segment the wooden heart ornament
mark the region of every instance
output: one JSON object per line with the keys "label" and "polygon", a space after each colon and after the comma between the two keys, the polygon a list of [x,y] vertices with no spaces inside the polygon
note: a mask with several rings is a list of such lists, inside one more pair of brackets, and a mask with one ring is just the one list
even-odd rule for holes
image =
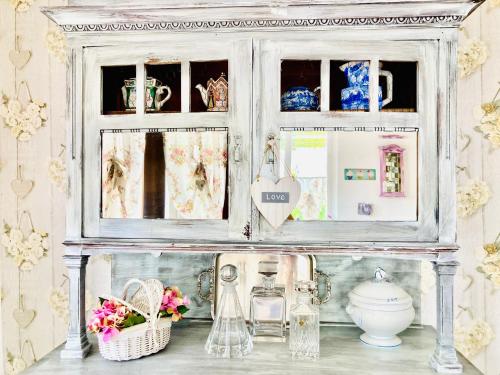
{"label": "wooden heart ornament", "polygon": [[20,308],[13,311],[13,316],[19,327],[23,329],[28,327],[36,317],[36,311],[32,309],[29,309],[25,310],[24,307],[24,298],[22,294],[20,297]]}
{"label": "wooden heart ornament", "polygon": [[274,229],[277,229],[287,218],[299,201],[301,189],[300,183],[293,177],[289,176],[281,179],[276,183],[269,179],[262,177],[258,177],[253,183],[251,187],[251,196],[257,208]]}
{"label": "wooden heart ornament", "polygon": [[36,316],[36,311],[31,309],[27,310],[23,310],[17,309],[13,311],[13,316],[19,327],[23,329],[28,327],[35,318]]}
{"label": "wooden heart ornament", "polygon": [[35,182],[31,180],[27,180],[23,179],[21,166],[19,164],[18,169],[18,173],[17,178],[11,181],[11,188],[12,190],[16,195],[19,199],[23,199],[25,197],[30,193],[33,188]]}
{"label": "wooden heart ornament", "polygon": [[33,189],[34,183],[32,180],[26,180],[18,178],[16,179],[11,181],[11,187],[14,193],[21,199],[27,196],[31,191]]}
{"label": "wooden heart ornament", "polygon": [[31,52],[28,50],[13,50],[9,52],[9,58],[10,62],[14,65],[14,67],[20,70],[21,69],[28,63],[31,57]]}
{"label": "wooden heart ornament", "polygon": [[16,69],[22,69],[29,61],[31,57],[31,51],[27,50],[24,50],[20,49],[20,38],[19,36],[16,40],[16,49],[9,52],[9,59]]}

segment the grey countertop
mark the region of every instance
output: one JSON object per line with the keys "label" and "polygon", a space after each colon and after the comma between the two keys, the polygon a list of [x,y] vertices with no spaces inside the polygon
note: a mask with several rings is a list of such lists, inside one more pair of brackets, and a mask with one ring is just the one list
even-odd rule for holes
{"label": "grey countertop", "polygon": [[[286,344],[255,342],[253,352],[243,360],[228,360],[212,358],[204,350],[204,344],[210,329],[210,323],[185,320],[179,323],[174,324],[171,341],[165,350],[151,356],[127,362],[116,362],[108,361],[100,357],[95,337],[91,336],[93,346],[91,354],[85,360],[61,360],[59,356],[60,348],[55,350],[28,370],[25,374],[62,374],[66,375],[87,374],[127,375],[148,374],[164,374],[175,375],[202,374],[233,375],[250,373],[275,375],[288,374],[307,374],[364,375],[406,375],[435,374],[428,365],[428,361],[433,351],[435,343],[435,331],[430,327],[409,329],[400,335],[404,343],[398,348],[378,348],[365,345],[358,339],[361,330],[351,327],[321,327],[320,359],[316,361],[292,361]],[[465,375],[481,374],[477,369],[461,357]]]}

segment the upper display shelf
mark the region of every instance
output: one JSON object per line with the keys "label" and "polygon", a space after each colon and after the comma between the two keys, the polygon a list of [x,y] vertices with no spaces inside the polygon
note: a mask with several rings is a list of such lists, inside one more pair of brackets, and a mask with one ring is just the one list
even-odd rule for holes
{"label": "upper display shelf", "polygon": [[[136,1],[70,0],[70,6],[43,8],[43,12],[67,32],[92,32],[155,31],[201,31],[212,30],[217,31],[260,30],[265,29],[280,30],[343,27],[379,27],[383,26],[422,27],[456,27],[484,0],[330,0],[276,0],[272,1],[260,0],[215,0],[211,1],[203,0],[157,0],[149,1],[146,6]],[[222,13],[219,8],[225,8]]]}
{"label": "upper display shelf", "polygon": [[[370,112],[370,61],[356,60],[349,61],[343,60],[331,60],[325,63],[329,66],[329,103],[322,108],[320,104],[322,92],[321,81],[321,60],[296,60],[286,59],[281,61],[281,112],[339,111]],[[378,65],[379,79],[379,86],[377,92],[378,110],[385,112],[417,112],[417,62],[407,61],[380,61]]]}
{"label": "upper display shelf", "polygon": [[[144,65],[144,92],[144,113],[177,113],[182,112],[182,100],[189,101],[189,112],[227,112],[229,108],[228,65],[228,60],[189,62],[189,77],[182,78],[181,63],[160,63]],[[102,66],[101,71],[102,80],[101,85],[101,114],[106,115],[135,114],[138,105],[137,84],[137,73],[135,65],[126,65],[122,66]],[[182,83],[184,79],[189,80],[189,91],[187,95],[182,96]]]}

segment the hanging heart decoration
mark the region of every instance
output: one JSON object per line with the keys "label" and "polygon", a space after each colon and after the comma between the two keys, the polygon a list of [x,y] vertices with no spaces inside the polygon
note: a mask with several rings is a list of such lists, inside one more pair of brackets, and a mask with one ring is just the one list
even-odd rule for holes
{"label": "hanging heart decoration", "polygon": [[[5,223],[0,243],[6,250],[8,256],[14,259],[14,260],[21,271],[31,271],[48,252],[48,234],[45,232],[33,227],[30,214],[24,210],[19,219],[18,227],[12,227]],[[24,227],[22,221],[24,218],[29,226],[27,230],[23,230]]]}
{"label": "hanging heart decoration", "polygon": [[289,176],[282,178],[276,182],[264,177],[260,176],[260,174],[264,160],[268,152],[273,153],[273,160],[279,160],[278,154],[274,140],[270,140],[267,144],[256,180],[252,183],[251,190],[251,195],[254,203],[259,211],[274,229],[276,229],[281,226],[291,213],[297,204],[300,198],[301,188],[300,184],[295,177],[292,176],[289,169],[285,164],[285,170],[288,172]]}
{"label": "hanging heart decoration", "polygon": [[28,327],[36,317],[36,311],[32,309],[25,309],[24,304],[24,296],[20,295],[20,299],[19,308],[14,310],[13,312],[13,316],[20,328],[24,329]]}
{"label": "hanging heart decoration", "polygon": [[[42,127],[46,125],[47,117],[46,104],[40,101],[32,99],[28,85],[26,81],[20,81],[15,98],[10,98],[4,94],[0,99],[0,118],[2,118],[6,127],[10,128],[12,135],[20,141],[27,141]],[[23,102],[20,97],[20,90],[24,86],[28,99]]]}
{"label": "hanging heart decoration", "polygon": [[269,179],[262,177],[258,177],[253,183],[251,187],[251,192],[252,198],[257,208],[264,217],[274,229],[277,229],[288,217],[299,201],[301,188],[300,183],[293,177],[288,176],[281,179],[276,183]]}
{"label": "hanging heart decoration", "polygon": [[34,181],[32,180],[27,180],[23,179],[22,174],[22,168],[20,164],[18,167],[18,173],[17,178],[11,181],[11,188],[18,198],[21,199],[25,198],[32,190],[34,186]]}
{"label": "hanging heart decoration", "polygon": [[9,59],[10,61],[16,69],[21,70],[29,61],[31,57],[31,51],[27,50],[22,50],[20,45],[21,43],[21,37],[17,35],[16,41],[15,50],[10,51],[9,54]]}

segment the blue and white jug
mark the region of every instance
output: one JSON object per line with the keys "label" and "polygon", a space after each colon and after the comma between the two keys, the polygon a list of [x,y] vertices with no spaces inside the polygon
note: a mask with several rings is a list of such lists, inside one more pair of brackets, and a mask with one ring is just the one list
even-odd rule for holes
{"label": "blue and white jug", "polygon": [[306,87],[302,86],[297,86],[289,89],[282,95],[281,100],[281,111],[318,111],[320,107],[320,101],[318,96],[316,93],[320,91],[320,87],[319,86],[312,90]]}
{"label": "blue and white jug", "polygon": [[[340,66],[339,69],[345,73],[349,86],[341,90],[341,101],[343,110],[368,110],[370,106],[369,101],[370,96],[369,83],[369,69],[370,63],[367,61],[353,61]],[[380,85],[378,91],[379,110],[391,102],[393,97],[393,77],[391,72],[384,70],[379,70],[380,76],[385,76],[387,80],[387,98],[383,99],[382,88]]]}

